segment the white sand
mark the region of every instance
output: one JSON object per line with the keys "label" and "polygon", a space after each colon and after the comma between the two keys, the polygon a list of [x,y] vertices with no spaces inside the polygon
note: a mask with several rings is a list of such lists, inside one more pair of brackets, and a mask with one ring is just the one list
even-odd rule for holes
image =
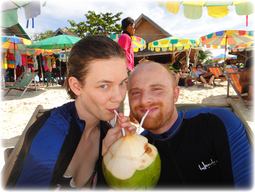
{"label": "white sand", "polygon": [[[5,148],[14,147],[14,146],[29,120],[38,104],[42,104],[45,109],[49,109],[55,107],[61,106],[61,105],[70,101],[64,88],[60,86],[56,86],[52,87],[48,87],[46,88],[40,87],[38,91],[29,90],[24,94],[22,98],[19,98],[22,92],[17,90],[12,90],[6,97],[2,97],[6,90],[1,90],[2,99],[1,106],[1,136],[2,144],[0,152],[1,157],[0,162],[1,170],[4,164],[3,152]],[[181,86],[181,90],[178,102],[177,103],[200,103],[204,104],[208,103],[219,104],[226,103],[227,87],[227,81],[221,83],[221,85],[216,87],[212,89],[205,88],[202,86],[197,87],[196,85],[186,88]],[[234,96],[233,100],[243,115],[247,122],[250,126],[253,131],[254,128],[253,109],[247,109],[242,102],[237,96],[235,92],[231,86],[230,91],[230,95]],[[126,98],[124,107],[125,111],[125,115],[129,115],[128,99]]]}

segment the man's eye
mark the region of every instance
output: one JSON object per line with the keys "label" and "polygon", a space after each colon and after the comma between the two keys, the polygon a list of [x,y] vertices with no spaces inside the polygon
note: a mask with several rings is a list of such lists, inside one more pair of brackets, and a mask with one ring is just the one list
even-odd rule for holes
{"label": "man's eye", "polygon": [[131,95],[136,95],[140,93],[140,91],[135,91],[131,92]]}

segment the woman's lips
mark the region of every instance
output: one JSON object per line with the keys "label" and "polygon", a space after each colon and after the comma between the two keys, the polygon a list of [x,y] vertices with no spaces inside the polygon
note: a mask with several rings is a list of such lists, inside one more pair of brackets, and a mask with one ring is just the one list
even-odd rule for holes
{"label": "woman's lips", "polygon": [[114,108],[112,109],[108,109],[111,113],[115,113],[114,110],[118,111],[118,108]]}

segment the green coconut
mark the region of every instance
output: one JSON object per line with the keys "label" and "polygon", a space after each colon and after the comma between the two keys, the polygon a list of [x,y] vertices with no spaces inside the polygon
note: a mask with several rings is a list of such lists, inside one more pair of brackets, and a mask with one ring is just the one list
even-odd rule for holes
{"label": "green coconut", "polygon": [[130,134],[123,137],[118,140],[109,148],[108,152],[104,155],[103,160],[103,170],[104,176],[107,182],[113,189],[142,190],[150,189],[154,188],[158,181],[160,175],[161,169],[161,162],[160,157],[157,150],[155,146],[149,144],[147,138],[140,135],[134,134]]}

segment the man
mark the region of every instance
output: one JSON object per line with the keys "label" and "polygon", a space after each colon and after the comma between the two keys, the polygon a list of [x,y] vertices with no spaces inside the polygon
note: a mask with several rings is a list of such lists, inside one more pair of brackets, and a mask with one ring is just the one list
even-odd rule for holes
{"label": "man", "polygon": [[132,41],[131,36],[133,36],[135,31],[135,24],[134,20],[130,17],[128,17],[122,20],[122,27],[123,33],[120,37],[118,41],[119,46],[120,45],[126,56],[127,62],[127,71],[129,75],[134,68],[134,54]]}
{"label": "man", "polygon": [[254,97],[254,77],[254,63],[253,58],[249,58],[246,62],[245,67],[246,69],[240,73],[240,77],[239,82],[242,87],[242,93],[247,93],[249,94],[249,98],[248,96],[247,100],[252,100]]}
{"label": "man", "polygon": [[252,150],[247,138],[244,126],[237,116],[228,109],[206,107],[187,111],[177,111],[175,104],[178,100],[180,89],[177,85],[173,75],[161,64],[150,61],[139,64],[129,76],[128,94],[131,113],[140,122],[145,113],[150,110],[144,121],[142,128],[146,130],[141,134],[148,139],[149,143],[153,144],[157,147],[161,160],[161,174],[156,188],[161,189],[165,187],[179,187],[183,188],[202,187],[220,187],[243,188],[251,187],[252,159]]}
{"label": "man", "polygon": [[[202,65],[203,64],[198,64],[196,67],[197,70],[196,73],[195,72],[197,78],[201,80],[204,84],[204,87],[211,88],[213,88],[213,82],[215,77],[211,72],[207,72],[203,70]],[[208,84],[207,82],[206,80],[208,80]]]}

